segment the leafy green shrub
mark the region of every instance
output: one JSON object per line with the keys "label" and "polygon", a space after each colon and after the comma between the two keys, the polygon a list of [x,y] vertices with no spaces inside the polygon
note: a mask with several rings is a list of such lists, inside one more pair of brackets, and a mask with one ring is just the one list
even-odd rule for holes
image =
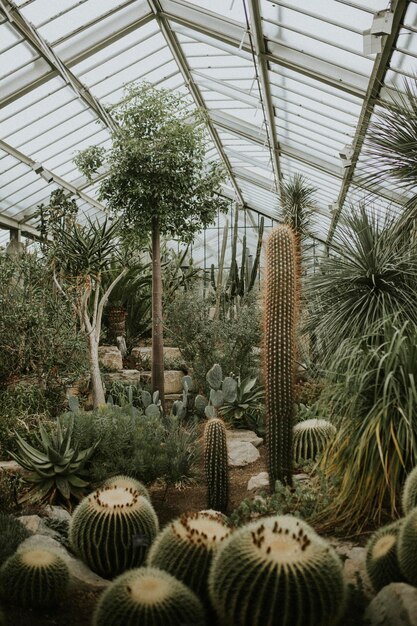
{"label": "leafy green shrub", "polygon": [[19,414],[14,411],[10,413],[4,413],[0,410],[0,458],[5,459],[9,459],[9,452],[17,452],[18,448],[16,434],[17,433],[29,443],[34,444],[36,441],[36,433],[41,425],[50,426],[53,422],[47,413],[38,414],[34,414],[23,412]]}
{"label": "leafy green shrub", "polygon": [[23,524],[12,515],[3,513],[0,513],[0,565],[6,561],[8,557],[12,555],[23,541],[30,536],[31,533],[27,530]]}
{"label": "leafy green shrub", "polygon": [[[196,441],[198,436],[195,426],[187,424],[187,429],[175,417],[145,416],[132,407],[121,407],[108,405],[89,413],[79,411],[74,414],[74,439],[80,448],[89,447],[98,442],[94,455],[90,462],[89,475],[94,483],[99,483],[116,474],[126,474],[148,484],[158,478],[163,479],[170,483],[179,484],[193,477],[193,467],[197,454]],[[64,420],[69,418],[68,414]]]}
{"label": "leafy green shrub", "polygon": [[3,469],[0,472],[0,511],[3,513],[13,513],[19,508],[18,499],[18,493],[23,481],[20,473],[15,474]]}
{"label": "leafy green shrub", "polygon": [[210,319],[209,312],[211,304],[202,294],[194,290],[176,294],[171,303],[167,306],[165,320],[167,331],[167,335],[180,350],[185,361],[192,370],[196,390],[207,392],[206,374],[214,363],[219,363],[226,376],[232,373],[244,377],[258,373],[259,361],[257,356],[253,352],[253,348],[259,346],[261,337],[259,305],[255,293],[251,293],[245,298],[233,319]]}

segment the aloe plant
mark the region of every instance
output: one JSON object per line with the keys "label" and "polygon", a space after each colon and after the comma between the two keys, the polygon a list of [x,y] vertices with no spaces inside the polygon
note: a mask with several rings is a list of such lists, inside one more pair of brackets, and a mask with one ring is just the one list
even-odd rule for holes
{"label": "aloe plant", "polygon": [[27,443],[20,435],[16,433],[17,444],[19,449],[18,453],[9,452],[10,456],[29,472],[24,477],[31,485],[29,491],[23,495],[20,501],[45,502],[51,503],[57,500],[62,500],[67,507],[71,509],[71,499],[81,499],[85,494],[85,490],[89,483],[85,466],[97,447],[99,441],[89,448],[80,451],[77,446],[73,446],[72,438],[74,422],[71,418],[67,426],[63,427],[58,417],[56,427],[49,432],[41,424],[37,438],[40,445],[40,450]]}
{"label": "aloe plant", "polygon": [[227,421],[231,421],[236,428],[258,427],[261,413],[261,409],[264,403],[264,390],[259,383],[256,378],[248,377],[242,379],[238,376],[235,398],[232,402],[226,400],[220,410],[221,415]]}

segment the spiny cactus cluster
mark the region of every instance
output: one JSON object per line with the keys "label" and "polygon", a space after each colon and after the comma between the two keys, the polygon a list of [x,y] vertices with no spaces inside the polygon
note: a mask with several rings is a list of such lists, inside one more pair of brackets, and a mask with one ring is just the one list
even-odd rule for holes
{"label": "spiny cactus cluster", "polygon": [[404,577],[401,572],[398,560],[397,552],[399,531],[403,520],[399,520],[380,529],[373,534],[367,545],[366,562],[366,569],[369,578],[376,593],[385,586],[393,582],[399,582],[404,581]]}
{"label": "spiny cactus cluster", "polygon": [[124,475],[116,475],[109,478],[104,481],[103,487],[114,487],[131,488],[139,492],[139,494],[145,498],[150,501],[150,496],[148,491],[146,487],[140,481],[128,476]]}
{"label": "spiny cactus cluster", "polygon": [[82,501],[75,510],[70,524],[69,537],[72,549],[93,571],[106,578],[112,578],[130,568],[137,567],[143,563],[149,548],[158,531],[158,522],[156,514],[150,502],[135,489],[115,486],[102,489],[91,494]]}
{"label": "spiny cactus cluster", "polygon": [[335,426],[326,420],[320,419],[309,419],[296,424],[293,429],[293,443],[294,461],[298,464],[301,460],[314,459],[321,454],[330,441],[334,438],[336,431]]}
{"label": "spiny cactus cluster", "polygon": [[101,596],[93,618],[93,626],[137,626],[141,624],[148,626],[204,626],[205,622],[203,607],[195,594],[182,583],[166,572],[151,567],[144,567],[132,570],[118,577]]}
{"label": "spiny cactus cluster", "polygon": [[417,467],[415,467],[408,475],[405,482],[402,494],[402,507],[405,515],[409,514],[413,508],[417,507]]}
{"label": "spiny cactus cluster", "polygon": [[338,623],[344,610],[346,592],[341,563],[336,553],[305,522],[290,516],[273,516],[250,524],[233,533],[222,545],[214,558],[209,577],[209,588],[212,604],[217,612],[222,626],[246,626],[258,624],[270,624],[276,626],[330,626]]}
{"label": "spiny cactus cluster", "polygon": [[227,518],[219,512],[211,510],[185,514],[168,525],[159,535],[150,549],[148,560],[149,565],[163,569],[182,581],[203,599],[207,601],[207,579],[213,557],[222,543],[230,534],[231,528]]}
{"label": "spiny cactus cluster", "polygon": [[69,570],[62,558],[52,551],[44,549],[23,549],[14,554],[5,562],[0,570],[0,586],[3,597],[9,602],[15,605],[34,608],[39,607],[50,607],[65,599],[68,590],[69,580]]}
{"label": "spiny cactus cluster", "polygon": [[207,486],[207,505],[209,509],[213,509],[217,511],[226,512],[228,504],[229,494],[229,478],[228,457],[226,431],[223,420],[216,418],[212,418],[207,422],[204,433],[204,469]]}
{"label": "spiny cactus cluster", "polygon": [[293,231],[288,226],[282,225],[272,229],[267,246],[267,269],[264,314],[264,353],[267,430],[268,462],[271,489],[274,490],[276,481],[292,485],[292,443],[294,396],[295,352],[297,309],[297,272],[296,243]]}

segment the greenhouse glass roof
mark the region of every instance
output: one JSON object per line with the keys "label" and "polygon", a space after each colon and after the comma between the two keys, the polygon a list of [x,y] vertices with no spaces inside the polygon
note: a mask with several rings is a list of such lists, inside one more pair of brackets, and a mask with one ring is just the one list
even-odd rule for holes
{"label": "greenhouse glass roof", "polygon": [[[382,213],[388,204],[398,205],[403,201],[394,186],[387,182],[371,195],[362,182],[366,164],[361,154],[364,135],[375,107],[383,106],[395,90],[402,89],[404,77],[413,77],[417,52],[417,3],[403,0],[318,0],[314,2],[257,0],[69,0],[0,0],[0,229],[0,245],[9,239],[8,228],[36,237],[35,209],[59,186],[78,198],[81,211],[91,216],[104,210],[97,197],[99,179],[90,184],[72,163],[75,152],[91,145],[109,146],[111,129],[115,127],[112,110],[122,98],[124,85],[143,80],[190,95],[195,105],[206,109],[209,138],[206,158],[222,160],[229,176],[222,193],[247,210],[252,225],[256,227],[255,213],[276,217],[282,183],[295,173],[304,174],[317,189],[317,224],[322,237],[331,237],[344,206],[367,195]],[[380,34],[375,24],[390,21],[386,34]],[[364,54],[364,40],[377,48]],[[348,146],[348,158],[340,158]],[[372,28],[377,34],[363,35]]]}

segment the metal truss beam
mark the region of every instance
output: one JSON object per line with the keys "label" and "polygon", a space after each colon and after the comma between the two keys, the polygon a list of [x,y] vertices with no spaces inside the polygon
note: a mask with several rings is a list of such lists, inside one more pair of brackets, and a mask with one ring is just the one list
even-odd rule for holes
{"label": "metal truss beam", "polygon": [[278,192],[281,199],[283,194],[283,177],[280,162],[280,149],[279,142],[276,130],[274,108],[272,100],[269,77],[268,67],[266,59],[266,49],[258,0],[249,0],[249,4],[251,35],[255,50],[258,65],[261,90],[270,148],[277,192]]}
{"label": "metal truss beam", "polygon": [[0,213],[0,228],[4,228],[5,230],[16,231],[21,232],[21,234],[30,238],[38,239],[40,236],[39,230],[32,226],[23,222],[17,220],[4,214],[5,213]]}
{"label": "metal truss beam", "polygon": [[385,35],[381,52],[377,55],[362,108],[352,145],[353,153],[351,160],[351,164],[345,171],[342,184],[336,204],[337,204],[329,230],[326,243],[330,243],[346,199],[350,186],[354,182],[353,178],[366,134],[375,105],[380,94],[381,88],[391,60],[402,24],[409,4],[409,0],[393,0],[392,5],[392,9],[394,14],[392,30],[390,35]]}
{"label": "metal truss beam", "polygon": [[88,195],[79,188],[68,182],[58,175],[44,167],[42,164],[35,161],[31,158],[11,146],[7,143],[0,139],[0,149],[31,168],[34,172],[43,178],[48,184],[53,182],[62,188],[103,212],[107,211],[104,206],[96,200]]}
{"label": "metal truss beam", "polygon": [[192,74],[180,45],[175,34],[171,29],[169,24],[163,15],[162,7],[159,0],[148,0],[150,6],[160,27],[162,33],[183,77],[196,104],[199,108],[206,112],[206,124],[211,137],[215,145],[224,164],[240,204],[244,207],[245,201],[234,176],[233,170],[228,159],[216,129],[210,119],[205,102],[199,89],[193,79]]}

